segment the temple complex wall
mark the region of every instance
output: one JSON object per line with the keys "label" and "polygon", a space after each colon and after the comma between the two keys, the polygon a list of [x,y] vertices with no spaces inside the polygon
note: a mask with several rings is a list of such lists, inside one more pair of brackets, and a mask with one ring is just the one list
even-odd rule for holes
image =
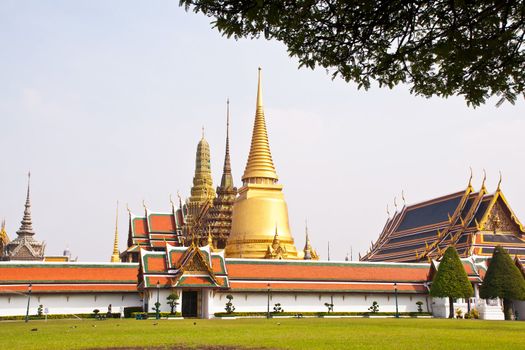
{"label": "temple complex wall", "polygon": [[[138,292],[127,292],[125,293],[93,293],[71,294],[42,294],[34,293],[31,297],[29,312],[30,315],[36,315],[39,304],[48,309],[49,314],[83,314],[92,313],[94,309],[99,309],[102,314],[107,312],[109,304],[112,304],[112,313],[122,313],[124,307],[137,306],[141,306],[142,302]],[[25,315],[27,306],[28,299],[26,295],[14,294],[5,294],[0,296],[0,316],[6,316]]]}
{"label": "temple complex wall", "polygon": [[[282,309],[286,312],[325,312],[328,310],[324,303],[333,303],[334,307],[333,312],[366,312],[375,300],[378,303],[380,312],[396,312],[394,293],[388,294],[338,293],[328,293],[324,292],[318,293],[270,292],[270,311],[273,311],[274,305],[280,302]],[[226,291],[214,293],[212,309],[210,311],[210,315],[219,312],[225,312],[226,296],[230,293],[233,297],[232,303],[235,305],[235,312],[266,312],[268,307],[268,292],[238,292]],[[417,312],[417,307],[416,302],[423,301],[423,311],[428,312],[430,306],[427,306],[428,296],[423,294],[397,294],[399,312]]]}

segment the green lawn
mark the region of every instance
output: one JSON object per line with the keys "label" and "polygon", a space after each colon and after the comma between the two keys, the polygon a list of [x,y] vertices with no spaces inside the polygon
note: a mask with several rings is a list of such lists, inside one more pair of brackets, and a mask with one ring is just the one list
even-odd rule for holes
{"label": "green lawn", "polygon": [[[125,320],[109,320],[105,321],[85,320],[60,320],[20,322],[0,322],[0,342],[2,349],[69,349],[137,346],[145,347],[152,346],[185,345],[191,347],[209,345],[228,345],[238,347],[259,347],[306,350],[311,349],[456,349],[525,349],[525,322],[509,321],[452,320],[426,319],[360,319],[298,319],[178,320],[145,321]],[[37,327],[37,331],[30,330]]]}

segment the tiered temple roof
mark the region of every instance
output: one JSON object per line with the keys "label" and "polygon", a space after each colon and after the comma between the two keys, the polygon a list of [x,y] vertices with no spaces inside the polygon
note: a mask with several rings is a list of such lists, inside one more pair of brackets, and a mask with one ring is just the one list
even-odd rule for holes
{"label": "tiered temple roof", "polygon": [[488,193],[485,187],[485,180],[480,190],[475,192],[470,181],[466,189],[452,194],[409,206],[404,206],[400,212],[396,212],[393,217],[388,219],[377,241],[373,243],[370,250],[361,260],[368,261],[392,261],[409,262],[426,261],[440,257],[448,246],[454,245],[462,258],[473,255],[490,257],[495,246],[502,245],[510,254],[518,256],[521,260],[525,258],[525,230],[511,208],[502,192],[499,183],[497,190],[493,193]]}
{"label": "tiered temple roof", "polygon": [[153,212],[145,207],[145,216],[137,216],[129,212],[129,217],[128,248],[121,255],[122,261],[131,262],[139,262],[140,247],[148,250],[157,250],[165,248],[165,241],[175,245],[184,245],[184,240],[183,231],[184,221],[183,208],[176,209],[172,202],[172,211],[167,213],[157,212]]}
{"label": "tiered temple roof", "polygon": [[165,242],[164,251],[150,251],[143,249],[139,250],[141,255],[139,277],[139,289],[156,287],[157,283],[162,287],[176,287],[191,288],[200,287],[217,288],[221,289],[229,287],[228,275],[223,252],[215,252],[210,246],[198,247],[192,243],[189,247],[177,247]]}

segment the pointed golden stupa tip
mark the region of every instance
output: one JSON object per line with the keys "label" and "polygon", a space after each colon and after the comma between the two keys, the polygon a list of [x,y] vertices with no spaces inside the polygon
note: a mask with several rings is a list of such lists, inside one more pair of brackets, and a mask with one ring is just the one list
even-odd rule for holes
{"label": "pointed golden stupa tip", "polygon": [[[256,105],[257,109],[261,108],[262,110],[263,106],[262,95],[261,76],[261,67],[259,67],[258,70],[258,79],[257,96]],[[258,109],[257,112],[259,112]]]}
{"label": "pointed golden stupa tip", "polygon": [[252,136],[250,152],[249,155],[248,160],[242,180],[246,182],[252,182],[248,179],[255,179],[255,183],[260,179],[269,179],[275,183],[278,179],[273,162],[269,145],[262,98],[261,69],[260,67],[258,70],[258,82],[257,91],[256,110]]}

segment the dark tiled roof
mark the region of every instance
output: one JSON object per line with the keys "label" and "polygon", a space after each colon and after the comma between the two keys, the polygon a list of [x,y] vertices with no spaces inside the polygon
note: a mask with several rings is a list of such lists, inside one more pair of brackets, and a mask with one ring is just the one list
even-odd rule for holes
{"label": "dark tiled roof", "polygon": [[398,227],[396,231],[401,231],[434,224],[447,221],[449,215],[452,216],[461,201],[461,193],[460,193],[453,197],[442,201],[438,201],[425,205],[414,207],[415,208],[408,207],[404,219]]}
{"label": "dark tiled roof", "polygon": [[421,232],[421,233],[417,232],[413,234],[407,235],[403,235],[398,237],[392,238],[387,241],[387,243],[391,244],[395,243],[399,243],[417,239],[430,238],[436,237],[437,233],[437,230],[430,230],[432,231],[425,232]]}
{"label": "dark tiled roof", "polygon": [[516,236],[512,234],[483,234],[483,239],[485,242],[504,243],[522,243],[522,241]]}

